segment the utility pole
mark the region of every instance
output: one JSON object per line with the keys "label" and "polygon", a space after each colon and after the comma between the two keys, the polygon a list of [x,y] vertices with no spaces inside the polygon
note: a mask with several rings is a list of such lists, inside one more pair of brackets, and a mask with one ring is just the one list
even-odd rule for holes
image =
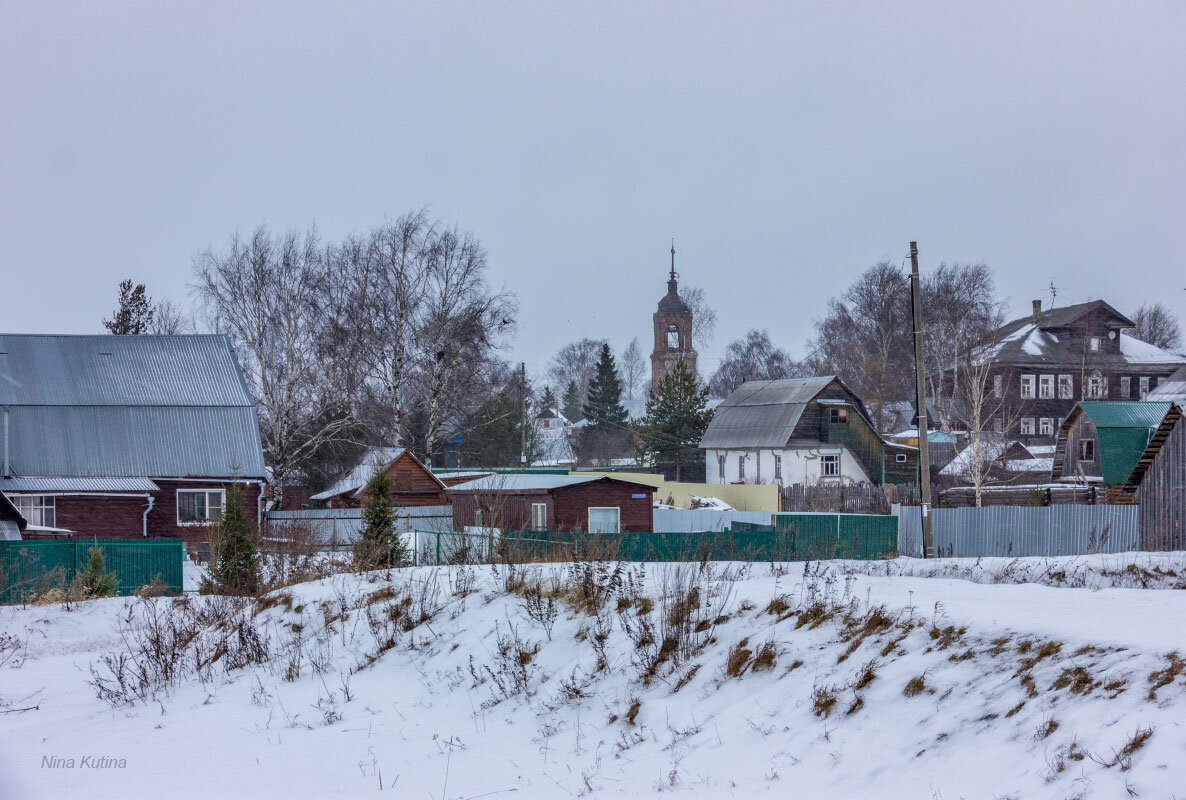
{"label": "utility pole", "polygon": [[520,403],[521,407],[521,468],[525,469],[527,466],[527,426],[528,422],[527,415],[527,388],[526,379],[525,362],[521,362],[521,371],[520,375],[521,381]]}
{"label": "utility pole", "polygon": [[922,311],[917,242],[910,242],[912,304],[915,359],[919,455],[918,469],[921,498],[920,508],[923,542],[923,558],[933,558],[935,554],[930,514],[931,496],[928,436],[928,420],[925,391]]}

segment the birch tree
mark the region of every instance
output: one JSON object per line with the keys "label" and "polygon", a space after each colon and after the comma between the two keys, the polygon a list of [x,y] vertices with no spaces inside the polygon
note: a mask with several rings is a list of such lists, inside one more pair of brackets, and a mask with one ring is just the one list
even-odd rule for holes
{"label": "birch tree", "polygon": [[627,399],[633,399],[642,392],[646,371],[646,362],[642,352],[638,337],[634,337],[620,355],[621,375],[623,390]]}

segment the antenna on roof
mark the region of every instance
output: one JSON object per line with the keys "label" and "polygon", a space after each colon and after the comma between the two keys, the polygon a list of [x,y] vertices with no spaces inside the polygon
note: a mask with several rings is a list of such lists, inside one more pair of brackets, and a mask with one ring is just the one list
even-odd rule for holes
{"label": "antenna on roof", "polygon": [[1055,302],[1057,295],[1058,289],[1052,280],[1049,285],[1049,289],[1051,296],[1051,308],[1055,307]]}

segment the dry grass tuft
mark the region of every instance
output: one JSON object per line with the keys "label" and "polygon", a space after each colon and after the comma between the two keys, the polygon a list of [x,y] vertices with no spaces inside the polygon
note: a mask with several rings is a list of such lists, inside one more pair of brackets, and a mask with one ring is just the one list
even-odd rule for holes
{"label": "dry grass tuft", "polygon": [[780,594],[771,599],[765,610],[767,614],[780,617],[789,611],[790,607],[786,594]]}
{"label": "dry grass tuft", "polygon": [[776,661],[778,653],[778,649],[773,641],[767,641],[760,646],[755,655],[751,668],[751,672],[759,672],[771,670],[776,666]]}
{"label": "dry grass tuft", "polygon": [[904,688],[903,693],[906,697],[913,697],[922,693],[926,688],[925,678],[922,674],[911,679]]}
{"label": "dry grass tuft", "polygon": [[1096,688],[1100,686],[1100,682],[1094,679],[1085,667],[1079,666],[1072,666],[1064,669],[1051,685],[1051,689],[1068,689],[1072,694],[1087,695]]}
{"label": "dry grass tuft", "polygon": [[815,715],[822,718],[827,718],[831,713],[837,702],[838,698],[836,689],[832,687],[817,684],[813,689],[811,698],[812,700],[812,710]]}
{"label": "dry grass tuft", "polygon": [[625,718],[628,723],[632,726],[636,724],[636,720],[641,708],[641,702],[639,698],[635,697],[631,699],[631,703],[626,713]]}
{"label": "dry grass tuft", "polygon": [[1153,671],[1148,677],[1148,682],[1150,686],[1147,696],[1150,701],[1157,701],[1157,691],[1175,682],[1178,676],[1186,672],[1186,660],[1182,659],[1176,651],[1168,653],[1166,657],[1168,664],[1164,669]]}
{"label": "dry grass tuft", "polygon": [[1059,722],[1052,717],[1041,724],[1036,730],[1033,738],[1037,741],[1045,740],[1051,736],[1059,727]]}
{"label": "dry grass tuft", "polygon": [[730,677],[739,678],[746,670],[749,666],[754,652],[748,648],[748,639],[743,639],[731,648],[729,652],[726,664],[726,674]]}

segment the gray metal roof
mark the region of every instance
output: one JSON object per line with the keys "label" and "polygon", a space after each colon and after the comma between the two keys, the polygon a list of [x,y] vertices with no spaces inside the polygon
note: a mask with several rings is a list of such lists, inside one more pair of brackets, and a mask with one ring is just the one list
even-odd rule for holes
{"label": "gray metal roof", "polygon": [[139,336],[127,335],[104,335],[82,336],[0,334],[0,405],[75,405],[255,406],[227,337],[223,335]]}
{"label": "gray metal roof", "polygon": [[139,493],[157,491],[160,487],[149,478],[137,477],[14,477],[0,479],[0,492],[132,492]]}
{"label": "gray metal roof", "polygon": [[653,486],[607,475],[597,474],[565,475],[545,474],[496,474],[448,488],[449,492],[486,491],[548,491],[600,480],[608,480],[635,485],[647,490],[654,490]]}
{"label": "gray metal roof", "polygon": [[1186,404],[1186,367],[1181,367],[1171,375],[1160,382],[1146,397],[1146,401],[1170,401],[1180,405]]}
{"label": "gray metal roof", "polygon": [[700,448],[731,448],[782,447],[786,445],[807,404],[834,380],[834,376],[763,381],[748,381],[737,388],[715,409],[713,417],[700,443]]}
{"label": "gray metal roof", "polygon": [[9,413],[9,458],[14,477],[124,478],[223,477],[235,474],[252,479],[266,476],[254,402],[227,336],[220,335],[150,336],[73,336],[4,334],[0,336],[0,403]]}

